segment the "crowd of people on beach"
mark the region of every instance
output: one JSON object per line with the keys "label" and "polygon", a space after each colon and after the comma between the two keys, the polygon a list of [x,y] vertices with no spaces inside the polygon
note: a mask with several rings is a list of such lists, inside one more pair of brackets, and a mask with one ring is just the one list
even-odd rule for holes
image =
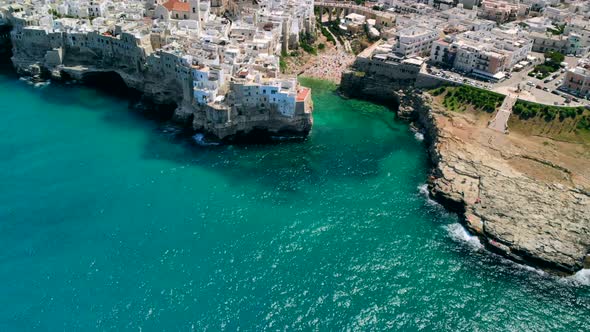
{"label": "crowd of people on beach", "polygon": [[341,75],[355,60],[355,55],[347,52],[339,48],[332,48],[320,54],[302,73],[303,76],[332,81],[336,83],[340,83]]}

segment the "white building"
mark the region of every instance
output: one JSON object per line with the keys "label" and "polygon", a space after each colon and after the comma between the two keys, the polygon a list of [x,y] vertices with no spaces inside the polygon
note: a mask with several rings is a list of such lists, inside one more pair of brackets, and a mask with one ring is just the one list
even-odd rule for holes
{"label": "white building", "polygon": [[414,26],[398,30],[395,34],[393,51],[398,54],[408,57],[413,56],[417,56],[430,54],[433,42],[439,38],[439,32],[423,26]]}

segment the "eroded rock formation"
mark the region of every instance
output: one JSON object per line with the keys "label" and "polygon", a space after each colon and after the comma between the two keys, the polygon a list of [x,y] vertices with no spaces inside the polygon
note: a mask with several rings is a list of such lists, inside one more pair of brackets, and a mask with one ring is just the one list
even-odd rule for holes
{"label": "eroded rock formation", "polygon": [[486,117],[476,112],[453,113],[436,104],[428,94],[407,88],[399,91],[399,85],[370,77],[363,78],[348,76],[353,82],[342,82],[343,93],[369,99],[399,103],[398,115],[413,122],[425,131],[432,163],[432,174],[428,182],[431,196],[450,210],[457,212],[469,230],[480,237],[487,248],[514,260],[555,272],[570,274],[590,266],[590,160],[567,143],[554,141],[548,143],[546,138],[524,136],[517,133],[506,135],[488,129]]}

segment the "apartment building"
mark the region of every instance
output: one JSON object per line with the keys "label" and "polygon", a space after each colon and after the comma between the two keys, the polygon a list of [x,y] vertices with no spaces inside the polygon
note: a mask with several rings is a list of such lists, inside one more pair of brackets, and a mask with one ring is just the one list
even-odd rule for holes
{"label": "apartment building", "polygon": [[563,84],[563,87],[571,92],[581,96],[590,96],[590,63],[587,59],[579,62],[577,66],[568,70],[566,73]]}
{"label": "apartment building", "polygon": [[439,32],[425,26],[411,26],[397,31],[394,36],[393,45],[393,52],[406,57],[428,55],[432,47],[434,41],[439,38]]}
{"label": "apartment building", "polygon": [[504,23],[515,20],[519,17],[526,17],[530,10],[530,5],[525,4],[517,1],[505,0],[482,0],[478,15],[482,18],[492,20],[498,23]]}
{"label": "apartment building", "polygon": [[531,50],[533,45],[532,40],[526,38],[518,34],[508,31],[503,31],[499,29],[494,29],[491,31],[474,31],[446,37],[434,42],[430,55],[430,62],[442,66],[453,68],[462,72],[468,73],[488,79],[493,80],[501,80],[504,76],[504,72],[511,69],[515,65],[526,58]]}

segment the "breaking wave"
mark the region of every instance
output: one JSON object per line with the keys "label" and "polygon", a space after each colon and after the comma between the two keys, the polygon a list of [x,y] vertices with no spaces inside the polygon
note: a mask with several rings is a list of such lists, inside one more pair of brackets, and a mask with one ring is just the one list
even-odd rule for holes
{"label": "breaking wave", "polygon": [[192,137],[194,142],[199,145],[202,146],[217,146],[221,144],[222,143],[216,142],[210,142],[206,141],[204,134],[200,133],[197,133]]}
{"label": "breaking wave", "polygon": [[420,132],[416,132],[414,135],[415,139],[419,141],[423,141],[424,139],[424,134],[423,134]]}
{"label": "breaking wave", "polygon": [[567,278],[574,282],[578,284],[586,286],[590,286],[590,269],[582,269],[572,276]]}
{"label": "breaking wave", "polygon": [[442,206],[430,197],[428,189],[428,184],[422,184],[417,187],[420,194],[426,198],[427,202],[428,205],[433,206],[442,207]]}
{"label": "breaking wave", "polygon": [[19,80],[24,82],[27,84],[36,88],[44,88],[51,84],[51,82],[49,81],[42,80],[37,77],[20,77]]}
{"label": "breaking wave", "polygon": [[460,223],[454,223],[449,225],[445,226],[449,234],[452,239],[458,242],[462,242],[466,243],[472,247],[478,249],[483,247],[478,237],[470,234]]}
{"label": "breaking wave", "polygon": [[40,88],[44,88],[51,84],[51,82],[47,81],[43,82],[39,82],[32,84],[35,86],[33,87]]}

